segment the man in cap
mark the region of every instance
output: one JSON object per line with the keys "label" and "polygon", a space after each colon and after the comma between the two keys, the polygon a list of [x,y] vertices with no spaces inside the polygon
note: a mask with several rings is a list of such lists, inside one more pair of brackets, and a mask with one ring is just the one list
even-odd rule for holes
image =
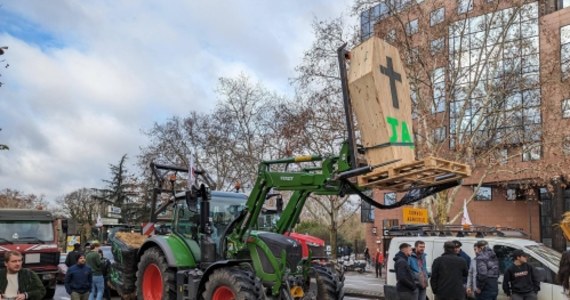
{"label": "man in cap", "polygon": [[81,251],[81,245],[78,243],[76,243],[75,242],[73,251],[69,252],[66,257],[65,263],[67,266],[69,268],[76,264],[78,260],[79,256],[83,254]]}
{"label": "man in cap", "polygon": [[533,267],[527,263],[528,255],[521,250],[515,250],[512,254],[513,261],[514,263],[504,272],[503,289],[506,295],[511,297],[512,300],[536,300],[538,291],[540,290],[540,282],[536,280]]}

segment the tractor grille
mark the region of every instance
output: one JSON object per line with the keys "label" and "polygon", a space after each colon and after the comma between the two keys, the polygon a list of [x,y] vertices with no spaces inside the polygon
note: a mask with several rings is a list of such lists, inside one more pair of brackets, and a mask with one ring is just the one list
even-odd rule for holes
{"label": "tractor grille", "polygon": [[291,270],[295,270],[302,258],[302,249],[298,242],[288,237],[281,235],[273,233],[259,233],[259,238],[264,241],[271,251],[274,256],[279,259],[283,250],[284,250],[286,254],[286,258],[288,266]]}
{"label": "tractor grille", "polygon": [[312,257],[325,257],[325,250],[323,246],[315,245],[309,245],[309,249]]}

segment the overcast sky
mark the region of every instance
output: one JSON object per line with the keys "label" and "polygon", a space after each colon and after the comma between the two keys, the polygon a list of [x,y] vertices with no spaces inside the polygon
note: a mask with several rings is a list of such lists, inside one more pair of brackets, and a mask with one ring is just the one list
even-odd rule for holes
{"label": "overcast sky", "polygon": [[135,162],[139,147],[145,144],[146,138],[140,132],[173,115],[184,115],[193,110],[209,112],[216,103],[215,88],[219,77],[236,75],[243,72],[282,94],[292,94],[287,80],[294,75],[294,68],[312,41],[311,23],[314,18],[326,19],[348,14],[350,0],[220,1],[216,0],[122,1],[22,0],[14,1],[0,0],[0,46],[10,46],[1,59],[0,79],[4,84],[0,89],[0,144],[8,144],[10,151],[0,151],[0,189],[11,188],[27,193],[43,194],[50,200],[81,187],[103,187],[102,179],[110,177],[108,163],[117,164],[123,154],[127,153],[131,164]]}

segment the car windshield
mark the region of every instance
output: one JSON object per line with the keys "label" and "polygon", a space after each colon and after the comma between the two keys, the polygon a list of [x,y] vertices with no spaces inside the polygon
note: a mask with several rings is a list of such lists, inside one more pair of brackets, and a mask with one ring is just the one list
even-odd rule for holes
{"label": "car windshield", "polygon": [[0,238],[6,241],[17,243],[26,243],[49,242],[54,240],[54,234],[52,224],[51,222],[31,221],[2,221],[0,224]]}
{"label": "car windshield", "polygon": [[534,245],[526,246],[529,250],[533,252],[538,254],[538,255],[546,260],[550,263],[557,267],[559,266],[561,258],[561,253],[558,252],[542,244],[537,244],[539,245]]}

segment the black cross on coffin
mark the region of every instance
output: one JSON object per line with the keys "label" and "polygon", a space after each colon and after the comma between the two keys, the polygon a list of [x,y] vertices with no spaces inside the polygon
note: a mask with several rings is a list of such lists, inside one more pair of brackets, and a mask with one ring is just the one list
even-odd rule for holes
{"label": "black cross on coffin", "polygon": [[381,65],[380,68],[381,73],[384,74],[389,77],[390,83],[391,95],[392,97],[393,107],[398,108],[399,108],[399,103],[396,86],[396,81],[402,82],[401,81],[401,74],[394,71],[392,58],[387,56],[386,58],[387,62],[387,67],[385,67]]}

